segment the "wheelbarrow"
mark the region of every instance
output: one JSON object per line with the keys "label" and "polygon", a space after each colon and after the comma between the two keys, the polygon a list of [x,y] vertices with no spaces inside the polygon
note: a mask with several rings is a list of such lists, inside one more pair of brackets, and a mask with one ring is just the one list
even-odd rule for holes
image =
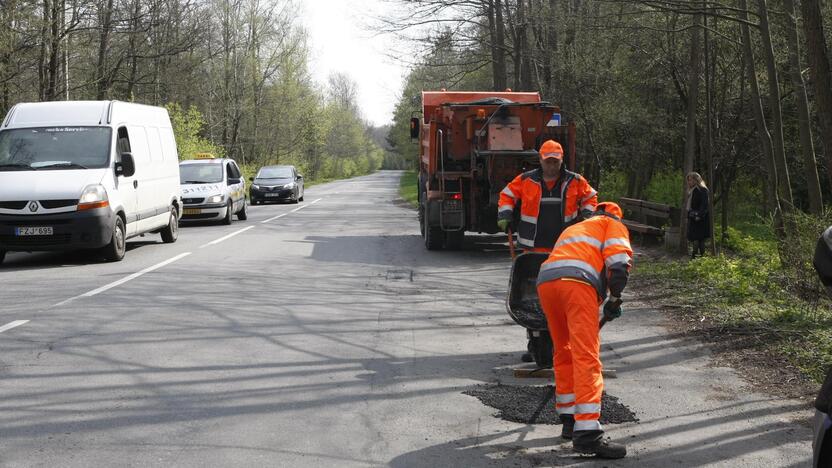
{"label": "wheelbarrow", "polygon": [[509,316],[518,324],[526,329],[529,340],[528,349],[539,369],[552,367],[553,359],[553,347],[546,319],[539,301],[536,284],[538,273],[543,262],[548,258],[549,254],[540,252],[525,252],[514,257],[510,276],[506,305]]}

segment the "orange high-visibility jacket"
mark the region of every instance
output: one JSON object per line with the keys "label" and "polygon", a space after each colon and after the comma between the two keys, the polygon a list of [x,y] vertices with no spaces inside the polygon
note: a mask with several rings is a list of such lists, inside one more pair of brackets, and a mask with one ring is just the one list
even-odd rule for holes
{"label": "orange high-visibility jacket", "polygon": [[620,222],[621,212],[615,213],[597,213],[589,219],[576,224],[563,231],[548,259],[542,264],[538,277],[537,284],[563,278],[579,279],[592,285],[596,290],[601,301],[605,298],[608,290],[614,296],[619,297],[626,284],[632,263],[632,249],[630,245],[628,229]]}
{"label": "orange high-visibility jacket", "polygon": [[[597,193],[582,176],[576,173],[563,169],[559,181],[560,185],[556,185],[551,193],[546,187],[541,169],[535,169],[519,175],[506,186],[501,193],[498,208],[498,219],[511,219],[517,202],[521,202],[521,217],[518,229],[518,243],[525,248],[543,247],[551,248],[564,228],[578,221],[578,215],[582,212],[587,218],[597,205]],[[549,210],[553,206],[555,212],[559,211],[559,218],[555,220],[540,220],[541,216],[551,216]]]}

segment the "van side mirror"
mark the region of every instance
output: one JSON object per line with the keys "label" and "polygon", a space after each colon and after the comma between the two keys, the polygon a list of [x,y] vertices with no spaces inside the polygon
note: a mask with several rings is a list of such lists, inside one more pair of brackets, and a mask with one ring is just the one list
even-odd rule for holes
{"label": "van side mirror", "polygon": [[230,185],[233,185],[238,184],[242,182],[242,179],[240,178],[228,178],[227,182],[229,186]]}
{"label": "van side mirror", "polygon": [[249,177],[249,181],[252,181],[253,183],[254,177]]}
{"label": "van side mirror", "polygon": [[302,180],[303,178],[303,176],[299,174],[297,174],[296,179],[297,180]]}
{"label": "van side mirror", "polygon": [[114,165],[116,176],[132,177],[135,173],[135,162],[131,152],[121,153],[121,162],[118,162]]}
{"label": "van side mirror", "polygon": [[410,138],[413,139],[418,138],[420,133],[420,119],[417,117],[412,117],[410,120]]}

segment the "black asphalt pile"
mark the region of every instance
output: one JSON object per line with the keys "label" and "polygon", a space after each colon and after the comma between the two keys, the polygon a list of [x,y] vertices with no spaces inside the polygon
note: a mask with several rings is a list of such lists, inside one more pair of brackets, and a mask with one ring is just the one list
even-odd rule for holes
{"label": "black asphalt pile", "polygon": [[[483,384],[469,388],[461,393],[478,398],[482,403],[499,411],[495,416],[508,421],[526,424],[560,424],[554,406],[554,387],[550,385],[546,386],[523,386]],[[618,398],[604,393],[602,400],[602,411],[600,420],[601,424],[615,424],[638,421],[634,413],[626,406],[620,403]]]}
{"label": "black asphalt pile", "polygon": [[525,327],[535,329],[547,329],[547,324],[545,316],[539,302],[535,299],[528,299],[512,305],[512,312],[519,322]]}

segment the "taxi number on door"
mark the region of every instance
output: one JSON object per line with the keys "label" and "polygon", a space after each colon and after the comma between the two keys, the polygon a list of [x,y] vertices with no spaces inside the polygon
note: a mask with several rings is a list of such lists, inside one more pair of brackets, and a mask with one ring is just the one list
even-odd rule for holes
{"label": "taxi number on door", "polygon": [[19,227],[15,228],[15,236],[40,236],[53,235],[53,227],[49,226],[42,226],[40,227]]}

